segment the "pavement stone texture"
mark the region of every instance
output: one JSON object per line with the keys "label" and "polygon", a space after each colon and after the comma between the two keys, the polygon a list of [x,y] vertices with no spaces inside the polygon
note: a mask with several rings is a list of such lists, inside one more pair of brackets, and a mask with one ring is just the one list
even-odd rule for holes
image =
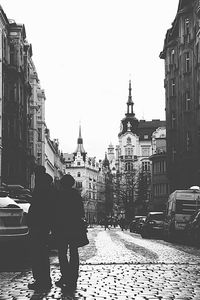
{"label": "pavement stone texture", "polygon": [[[27,283],[32,281],[32,274],[30,269],[23,272],[11,273],[12,272],[5,273],[0,282],[0,300],[53,299],[83,299],[87,300],[94,299],[110,299],[161,300],[191,300],[200,300],[200,256],[177,249],[167,244],[158,241],[142,239],[127,232],[122,232],[119,230],[112,230],[106,231],[100,228],[98,229],[94,240],[91,244],[80,249],[80,253],[81,263],[77,289],[74,294],[70,294],[55,286],[54,282],[60,278],[59,266],[57,256],[51,257],[51,273],[53,284],[51,290],[47,293],[37,293],[27,288]],[[86,256],[90,251],[92,255]],[[96,250],[94,253],[94,245]]]}

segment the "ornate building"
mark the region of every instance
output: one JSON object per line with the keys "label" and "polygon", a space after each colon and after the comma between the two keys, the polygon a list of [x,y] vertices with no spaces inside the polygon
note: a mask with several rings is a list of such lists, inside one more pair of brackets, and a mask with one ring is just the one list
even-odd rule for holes
{"label": "ornate building", "polygon": [[160,54],[160,58],[164,59],[165,65],[165,78],[164,82],[166,99],[166,129],[167,151],[167,171],[170,182],[170,186],[171,192],[177,189],[186,189],[193,185],[200,185],[200,162],[199,158],[200,148],[200,24],[199,20],[200,16],[200,2],[196,0],[180,0],[176,16],[171,27],[166,34],[163,50]]}
{"label": "ornate building", "polygon": [[73,155],[65,153],[63,154],[65,161],[66,168],[65,173],[67,174],[71,174],[74,178],[76,182],[76,187],[80,192],[83,198],[86,217],[89,224],[96,223],[98,216],[98,203],[101,202],[101,197],[99,200],[99,195],[100,193],[97,187],[99,186],[102,188],[101,184],[104,182],[99,182],[102,183],[98,185],[99,180],[99,176],[100,164],[97,162],[95,157],[88,157],[83,145],[83,139],[81,133],[81,126],[79,126],[79,135],[77,141],[77,145],[76,149],[73,154]]}
{"label": "ornate building", "polygon": [[[119,143],[116,148],[116,153],[115,164],[116,168],[115,187],[115,198],[120,211],[125,214],[127,218],[132,218],[134,214],[143,213],[143,215],[147,211],[150,198],[150,182],[151,162],[149,158],[152,154],[152,133],[158,128],[165,125],[165,121],[155,120],[150,121],[140,120],[137,119],[133,110],[133,106],[131,82],[129,80],[129,92],[127,104],[127,111],[124,118],[121,120],[120,131],[118,135]],[[109,155],[113,150],[109,145],[108,151]]]}

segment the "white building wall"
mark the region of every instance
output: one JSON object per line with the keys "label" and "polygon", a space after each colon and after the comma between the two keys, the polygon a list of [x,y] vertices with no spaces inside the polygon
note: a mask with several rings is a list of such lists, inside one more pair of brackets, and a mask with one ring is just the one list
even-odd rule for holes
{"label": "white building wall", "polygon": [[50,142],[47,136],[45,138],[45,165],[44,165],[46,169],[46,172],[53,177],[54,180],[54,155],[55,151],[54,151]]}

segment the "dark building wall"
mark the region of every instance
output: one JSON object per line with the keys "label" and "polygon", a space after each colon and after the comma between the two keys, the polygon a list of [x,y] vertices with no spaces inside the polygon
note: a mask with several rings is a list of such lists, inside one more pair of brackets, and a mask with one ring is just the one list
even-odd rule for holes
{"label": "dark building wall", "polygon": [[28,111],[29,99],[31,92],[31,88],[28,82],[27,73],[28,65],[26,61],[25,53],[26,49],[25,40],[26,36],[24,26],[11,23],[9,26],[8,34],[6,59],[3,65],[3,84],[4,88],[3,90],[2,133],[2,143],[3,147],[2,152],[2,183],[20,184],[28,188],[29,184],[30,166],[28,148]]}
{"label": "dark building wall", "polygon": [[200,86],[199,77],[200,67],[199,24],[199,1],[189,1],[180,1],[177,14],[171,28],[167,31],[163,50],[159,56],[165,60],[165,79],[164,83],[166,95],[166,119],[167,141],[167,169],[171,190],[188,188],[192,185],[200,185],[200,162],[199,158],[200,148]]}
{"label": "dark building wall", "polygon": [[150,211],[163,211],[165,210],[166,202],[168,198],[169,194],[169,182],[167,177],[166,164],[166,153],[159,153],[152,155],[150,158],[152,162],[152,172],[151,193],[151,198],[149,208]]}

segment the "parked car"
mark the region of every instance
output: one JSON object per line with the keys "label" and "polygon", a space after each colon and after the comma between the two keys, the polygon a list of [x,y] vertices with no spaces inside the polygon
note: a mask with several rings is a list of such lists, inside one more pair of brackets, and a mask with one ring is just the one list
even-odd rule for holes
{"label": "parked car", "polygon": [[146,216],[135,216],[133,220],[130,222],[129,226],[130,232],[139,233],[140,233],[141,228],[143,223],[144,223],[144,221],[146,218]]}
{"label": "parked car", "polygon": [[10,197],[6,196],[7,197],[0,197],[0,242],[12,241],[19,240],[25,240],[28,236],[28,227],[26,223],[25,216],[23,209],[12,199]]}
{"label": "parked car", "polygon": [[198,209],[191,217],[186,225],[185,229],[185,233],[184,235],[186,239],[187,243],[188,241],[191,245],[200,247],[200,209]]}
{"label": "parked car", "polygon": [[197,186],[193,186],[186,190],[176,190],[172,193],[169,196],[166,204],[166,208],[164,224],[164,229],[163,236],[166,241],[175,241],[184,239],[185,229],[187,224],[191,217],[200,207],[200,188]]}
{"label": "parked car", "polygon": [[164,213],[162,212],[149,212],[143,225],[141,229],[141,236],[144,238],[148,238],[157,236],[161,237],[163,233],[164,217]]}

